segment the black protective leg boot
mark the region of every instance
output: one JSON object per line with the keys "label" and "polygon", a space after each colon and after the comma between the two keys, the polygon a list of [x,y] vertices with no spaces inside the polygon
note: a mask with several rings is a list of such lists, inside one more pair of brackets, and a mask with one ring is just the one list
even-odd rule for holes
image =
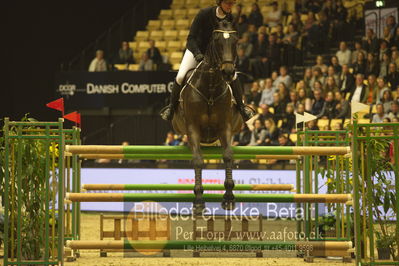
{"label": "black protective leg boot", "polygon": [[236,106],[242,117],[245,123],[247,121],[254,116],[254,111],[249,107],[244,105],[242,98],[242,89],[241,82],[237,79],[232,82],[231,84],[233,95],[235,99],[237,104]]}
{"label": "black protective leg boot", "polygon": [[173,117],[174,112],[178,106],[179,102],[179,98],[182,86],[177,83],[175,79],[174,83],[170,97],[169,105],[163,108],[160,113],[160,114],[163,120],[171,121]]}

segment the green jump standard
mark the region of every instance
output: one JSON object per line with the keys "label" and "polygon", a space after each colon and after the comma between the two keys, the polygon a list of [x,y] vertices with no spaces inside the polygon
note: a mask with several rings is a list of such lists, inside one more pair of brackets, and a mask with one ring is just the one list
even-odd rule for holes
{"label": "green jump standard", "polygon": [[66,242],[66,246],[72,249],[112,249],[135,250],[161,250],[176,249],[208,251],[228,251],[232,252],[249,251],[246,249],[270,250],[277,249],[297,250],[301,251],[312,250],[347,250],[352,248],[352,241],[346,241],[293,241],[281,242],[275,241],[207,241],[195,240],[191,241],[179,240],[122,240],[106,241],[102,240],[94,241],[73,240]]}
{"label": "green jump standard", "polygon": [[[75,154],[152,154],[164,154],[169,155],[173,154],[184,155],[191,155],[192,153],[188,146],[161,146],[139,145],[135,146],[105,145],[66,145],[65,151]],[[350,152],[350,147],[325,147],[303,146],[236,146],[232,147],[234,154],[259,155],[344,155]],[[202,154],[222,154],[222,148],[214,146],[210,147],[202,147]]]}
{"label": "green jump standard", "polygon": [[[86,184],[82,186],[82,189],[89,190],[194,190],[194,184]],[[244,184],[238,184],[234,186],[234,190],[247,191],[259,190],[268,191],[268,190],[275,191],[290,191],[294,189],[294,185],[290,184],[258,184],[254,185]],[[208,184],[203,185],[204,190],[225,190],[224,185],[220,184],[214,184],[216,185]]]}
{"label": "green jump standard", "polygon": [[[193,202],[195,198],[194,193],[114,193],[66,193],[66,200],[69,200],[73,202],[139,202],[143,201],[164,202]],[[350,194],[234,194],[236,202],[283,202],[288,203],[292,202],[321,203],[349,203],[352,198]],[[203,194],[203,199],[207,202],[221,202],[223,199],[223,194]]]}

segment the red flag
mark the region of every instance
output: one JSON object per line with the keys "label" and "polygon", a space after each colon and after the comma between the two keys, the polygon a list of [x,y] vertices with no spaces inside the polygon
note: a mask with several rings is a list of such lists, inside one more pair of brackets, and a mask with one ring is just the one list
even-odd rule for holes
{"label": "red flag", "polygon": [[62,98],[60,98],[56,100],[46,104],[46,106],[50,108],[55,109],[62,112],[63,116],[64,114],[64,99]]}
{"label": "red flag", "polygon": [[75,122],[75,123],[80,125],[81,123],[81,115],[77,112],[75,112],[77,111],[70,113],[63,116],[65,119]]}

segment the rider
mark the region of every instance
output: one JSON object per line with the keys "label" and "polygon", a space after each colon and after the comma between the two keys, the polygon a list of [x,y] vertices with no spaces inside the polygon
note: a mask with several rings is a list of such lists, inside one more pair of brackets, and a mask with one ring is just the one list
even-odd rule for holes
{"label": "rider", "polygon": [[[232,10],[236,0],[216,0],[216,6],[201,9],[195,18],[191,26],[187,41],[187,48],[183,57],[179,71],[174,82],[170,98],[170,104],[161,111],[162,118],[166,120],[172,120],[174,112],[177,108],[183,81],[187,72],[196,67],[198,63],[202,61],[213,31],[216,27],[216,21],[226,20],[234,24]],[[231,85],[237,108],[245,121],[249,120],[254,115],[251,109],[245,106],[242,100],[242,93],[241,84],[238,78],[235,78]]]}

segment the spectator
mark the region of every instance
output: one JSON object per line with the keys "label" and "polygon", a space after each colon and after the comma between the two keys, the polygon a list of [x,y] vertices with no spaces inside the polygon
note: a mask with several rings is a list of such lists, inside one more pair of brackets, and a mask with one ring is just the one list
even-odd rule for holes
{"label": "spectator", "polygon": [[394,35],[391,40],[391,45],[392,49],[394,47],[396,47],[396,49],[399,49],[399,27],[397,27]]}
{"label": "spectator", "polygon": [[266,35],[263,33],[258,33],[258,38],[253,47],[252,57],[256,58],[257,59],[261,58],[266,57],[266,52],[267,44]]}
{"label": "spectator", "polygon": [[395,17],[392,15],[390,15],[386,20],[386,26],[388,29],[391,36],[394,36],[398,27],[398,25],[397,25]]}
{"label": "spectator", "polygon": [[327,78],[324,88],[324,93],[332,92],[335,93],[337,91],[339,91],[338,86],[336,85],[334,77],[330,77],[332,76],[328,77]]}
{"label": "spectator", "polygon": [[365,94],[366,99],[366,103],[371,104],[375,102],[378,97],[379,91],[378,93],[378,88],[375,75],[371,75],[369,76],[368,77],[368,82],[366,88],[366,96]]}
{"label": "spectator", "polygon": [[281,66],[280,69],[280,75],[277,77],[276,82],[277,83],[284,83],[287,88],[291,88],[293,81],[292,83],[292,79],[289,74],[288,76],[287,69],[287,67],[285,66]]}
{"label": "spectator", "polygon": [[295,130],[295,124],[296,120],[294,112],[294,105],[290,103],[288,105],[287,103],[286,111],[283,115],[281,121],[282,119],[282,124],[281,126],[282,132],[287,133],[289,134],[294,132]]}
{"label": "spectator", "polygon": [[273,104],[273,95],[276,90],[276,88],[273,88],[271,78],[267,78],[265,81],[265,86],[263,90],[262,91],[261,98],[259,104],[260,106],[265,104],[270,106],[271,105]]}
{"label": "spectator", "polygon": [[317,116],[317,118],[330,119],[332,119],[336,117],[336,102],[334,99],[334,94],[331,90],[330,92],[328,92],[321,111]]}
{"label": "spectator", "polygon": [[376,114],[374,114],[372,119],[372,123],[382,123],[383,121],[387,116],[384,111],[383,104],[377,104],[376,107]]}
{"label": "spectator", "polygon": [[289,93],[287,88],[284,82],[280,82],[277,89],[278,91],[280,100],[286,105],[289,101],[290,100],[289,97]]}
{"label": "spectator", "polygon": [[279,24],[275,27],[274,28],[275,30],[274,34],[276,35],[277,39],[277,43],[280,44],[282,43],[285,36],[284,31],[283,25]]}
{"label": "spectator", "polygon": [[232,146],[246,146],[250,143],[251,139],[251,132],[248,127],[246,123],[243,123],[240,132],[234,135],[233,140]]}
{"label": "spectator", "polygon": [[390,63],[390,57],[388,53],[384,53],[383,55],[383,59],[380,64],[380,66],[379,77],[383,77],[387,76],[388,72],[388,68]]}
{"label": "spectator", "polygon": [[273,106],[272,106],[274,110],[274,121],[277,123],[278,120],[280,120],[282,115],[285,111],[286,106],[285,105],[284,101],[280,99],[280,94],[276,92],[273,95]]}
{"label": "spectator", "polygon": [[240,15],[239,18],[237,26],[237,30],[239,38],[242,38],[244,33],[247,32],[248,28],[248,22],[247,17],[244,13],[243,15]]}
{"label": "spectator", "polygon": [[347,47],[347,46],[346,42],[341,41],[343,42],[340,43],[339,50],[336,54],[336,57],[337,55],[339,65],[348,64],[352,63],[351,62],[351,52]]}
{"label": "spectator", "polygon": [[355,83],[355,81],[353,75],[349,72],[349,68],[347,64],[345,64],[342,66],[342,70],[339,76],[339,82],[338,86],[341,92],[345,94],[348,92],[350,92],[354,89]]}
{"label": "spectator", "polygon": [[296,31],[301,32],[302,32],[303,26],[304,26],[302,20],[301,22],[300,16],[298,12],[294,12],[293,14],[292,12],[291,22],[290,20],[289,25],[292,25]]}
{"label": "spectator", "polygon": [[[239,48],[237,52],[237,60],[236,67],[237,71],[248,74],[250,71],[249,65],[250,66],[249,60],[245,55],[245,51],[243,48]],[[238,77],[242,83],[247,83],[248,81],[248,77],[245,75],[239,75]]]}
{"label": "spectator", "polygon": [[[313,72],[312,68],[309,68],[309,67],[305,69],[303,80],[308,88],[313,87],[310,85],[314,85],[312,84],[311,83],[313,76]],[[320,71],[321,73],[321,70]]]}
{"label": "spectator", "polygon": [[[389,91],[389,89],[385,82],[386,81],[382,78],[380,76],[377,80],[377,90],[375,95],[375,99],[374,99],[376,103],[380,103],[383,97],[383,95],[385,91]],[[384,110],[389,109],[389,105],[388,107],[384,106],[385,107]]]}
{"label": "spectator", "polygon": [[278,5],[277,1],[275,1],[271,4],[272,8],[272,11],[268,12],[265,18],[265,24],[267,24],[271,29],[281,23],[282,15],[282,14],[281,10],[278,9]]}
{"label": "spectator", "polygon": [[350,112],[350,105],[348,101],[344,98],[341,92],[337,91],[336,93],[335,91],[335,99],[337,103],[336,107],[336,118],[341,119],[350,118],[351,113]]}
{"label": "spectator", "polygon": [[368,53],[377,53],[377,52],[379,48],[379,42],[377,38],[374,33],[373,28],[372,30],[371,28],[367,30],[365,38],[363,40],[363,45],[362,45],[367,52]]}
{"label": "spectator", "polygon": [[261,98],[260,88],[259,83],[255,81],[255,82],[252,83],[252,86],[250,90],[250,91],[249,95],[248,93],[246,99],[248,104],[252,104],[256,106],[258,106]]}
{"label": "spectator", "polygon": [[359,53],[358,52],[356,61],[353,65],[353,73],[355,74],[359,74],[359,73],[364,75],[366,71],[366,61],[363,53]]}
{"label": "spectator", "polygon": [[[378,53],[378,59],[377,57],[378,62],[382,62],[383,61],[383,57],[385,53],[389,53],[388,45],[388,43],[384,40],[383,39],[380,43],[380,47]],[[390,56],[389,54],[387,55]]]}
{"label": "spectator", "polygon": [[279,146],[294,146],[295,144],[284,134],[280,134],[278,138]]}
{"label": "spectator", "polygon": [[388,47],[390,47],[392,42],[393,36],[392,36],[388,27],[384,27],[383,32],[383,36],[381,41],[385,41],[386,42]]}
{"label": "spectator", "polygon": [[277,38],[275,34],[271,34],[270,36],[269,34],[269,44],[266,50],[266,56],[267,58],[270,63],[271,71],[275,71],[279,68],[281,59],[281,55],[280,46],[277,42],[276,40]]}
{"label": "spectator", "polygon": [[256,42],[258,38],[258,34],[256,26],[252,24],[248,24],[248,28],[247,32],[249,36],[249,41],[254,45]]}
{"label": "spectator", "polygon": [[392,121],[395,118],[397,118],[399,114],[399,104],[396,100],[391,103],[391,106],[390,110],[391,110],[388,115],[388,116]]}
{"label": "spectator", "polygon": [[263,125],[265,120],[266,121],[268,119],[274,119],[274,115],[270,112],[270,108],[269,105],[263,104],[261,105],[260,106],[260,107],[262,111],[259,115],[258,118],[258,119],[262,121],[261,122]]}
{"label": "spectator", "polygon": [[317,81],[321,83],[322,84],[324,84],[325,79],[321,72],[321,69],[318,67],[317,67],[313,69],[312,79],[310,80],[309,85],[312,90],[315,86],[315,84]]}
{"label": "spectator", "polygon": [[253,58],[250,59],[250,66],[252,66],[253,73],[256,78],[265,78],[269,76],[270,76],[270,65],[269,61],[267,57],[267,43],[266,38],[265,40],[266,35],[262,33],[258,33],[258,41],[255,43],[252,56]]}
{"label": "spectator", "polygon": [[288,30],[286,35],[284,36],[283,41],[284,44],[289,45],[292,47],[296,47],[299,36],[299,32],[296,30],[294,25],[290,24],[288,26]]}
{"label": "spectator", "polygon": [[334,20],[333,22],[332,33],[333,39],[337,39],[335,40],[340,41],[347,39],[348,36],[345,36],[345,33],[349,33],[346,27],[347,25],[346,21],[347,19],[347,15],[348,13],[346,9],[343,5],[342,0],[337,0],[335,4]]}
{"label": "spectator", "polygon": [[312,102],[312,106],[311,113],[316,116],[318,116],[321,112],[323,108],[325,102],[322,96],[322,92],[320,89],[316,89],[314,92],[314,98]]}
{"label": "spectator", "polygon": [[321,8],[320,1],[314,0],[307,0],[305,4],[307,10],[312,11],[310,12],[316,13],[320,12]]}
{"label": "spectator", "polygon": [[148,48],[147,52],[146,50],[147,56],[154,64],[158,65],[162,63],[162,57],[160,51],[155,45],[154,39],[149,41],[150,48]]}
{"label": "spectator", "polygon": [[331,59],[331,66],[333,66],[336,73],[337,73],[341,72],[342,68],[342,65],[339,64],[338,57],[336,56],[332,56]]}
{"label": "spectator", "polygon": [[298,102],[301,104],[305,104],[305,99],[307,98],[306,89],[304,88],[300,88],[298,91]]}
{"label": "spectator", "polygon": [[364,76],[361,74],[357,74],[356,76],[355,85],[354,89],[350,92],[350,94],[349,98],[351,102],[366,102],[366,96],[367,98],[366,90],[366,86],[364,83]]}
{"label": "spectator", "polygon": [[373,74],[376,76],[378,76],[379,72],[379,68],[378,61],[377,61],[372,53],[368,53],[367,56],[366,67],[365,71],[365,75],[366,77],[372,74]]}
{"label": "spectator", "polygon": [[252,6],[252,10],[250,14],[249,13],[248,23],[251,24],[255,25],[258,29],[263,23],[263,16],[261,12],[260,11],[259,7],[257,3],[253,3]]}
{"label": "spectator", "polygon": [[295,111],[299,103],[300,103],[298,99],[298,93],[293,89],[291,89],[289,93],[289,104],[293,104],[292,105],[294,109],[294,111]]}
{"label": "spectator", "polygon": [[391,107],[393,100],[391,91],[388,89],[387,89],[383,91],[381,99],[379,102],[379,103],[383,104],[384,109],[385,113],[389,113],[391,111]]}
{"label": "spectator", "polygon": [[249,144],[247,145],[252,146],[260,146],[264,143],[266,136],[266,131],[262,126],[262,124],[260,120],[258,119],[254,121],[254,128],[251,133],[251,139]]}
{"label": "spectator", "polygon": [[277,88],[278,87],[278,83],[277,79],[278,77],[278,73],[277,71],[273,71],[271,75],[272,83],[274,88]]}
{"label": "spectator", "polygon": [[284,37],[282,41],[283,53],[283,63],[286,65],[295,65],[299,60],[297,45],[299,37],[299,33],[292,24],[288,24],[288,31],[286,35]]}
{"label": "spectator", "polygon": [[316,64],[311,68],[313,68],[317,67],[321,69],[326,68],[328,67],[324,64],[323,56],[319,55],[316,58]]}
{"label": "spectator", "polygon": [[139,64],[139,70],[142,71],[150,71],[154,70],[154,66],[153,61],[149,58],[147,53],[143,53]]}
{"label": "spectator", "polygon": [[244,32],[242,39],[241,38],[238,42],[238,49],[243,49],[245,52],[245,57],[250,58],[251,54],[252,56],[253,49],[253,45],[250,41],[250,37],[248,32],[246,32],[245,34]]}
{"label": "spectator", "polygon": [[175,138],[175,134],[171,131],[170,130],[167,134],[166,140],[164,145],[169,146],[177,146],[179,145],[179,141]]}
{"label": "spectator", "polygon": [[[397,67],[399,64],[399,52],[398,50],[394,50],[392,53],[391,60],[392,63],[396,63],[395,64]],[[399,49],[399,46],[398,47]]]}
{"label": "spectator", "polygon": [[124,41],[125,42],[122,42],[120,50],[119,48],[118,56],[118,60],[117,60],[119,64],[133,64],[135,63],[133,55],[133,51],[129,46],[128,42]]}
{"label": "spectator", "polygon": [[364,57],[366,55],[366,51],[362,48],[362,43],[360,41],[356,41],[355,44],[355,48],[353,52],[352,51],[351,59],[351,63],[354,64],[355,64],[358,58],[358,54],[362,53]]}
{"label": "spectator", "polygon": [[317,120],[312,120],[308,122],[307,121],[306,125],[309,130],[319,130],[319,127],[317,125]]}
{"label": "spectator", "polygon": [[388,75],[386,76],[386,80],[388,84],[390,84],[391,89],[392,91],[396,89],[399,85],[399,73],[397,70],[397,65],[394,63],[390,63],[388,69]]}
{"label": "spectator", "polygon": [[340,72],[335,72],[335,70],[333,66],[329,66],[327,69],[327,78],[330,77],[332,77],[333,78],[336,85],[338,88],[339,81],[339,77],[337,73],[338,73]]}
{"label": "spectator", "polygon": [[263,145],[269,146],[273,146],[277,144],[279,132],[277,127],[273,119],[268,119],[264,122],[266,134]]}
{"label": "spectator", "polygon": [[96,57],[92,60],[88,70],[90,72],[103,72],[108,70],[107,63],[104,58],[104,54],[103,50],[97,50],[96,53]]}
{"label": "spectator", "polygon": [[312,89],[313,92],[317,89],[322,91],[323,93],[323,84],[319,81],[315,81],[314,83],[314,87]]}
{"label": "spectator", "polygon": [[[188,137],[187,135],[183,135],[180,144],[179,142],[179,146],[189,146]],[[245,124],[244,122],[243,124]]]}

